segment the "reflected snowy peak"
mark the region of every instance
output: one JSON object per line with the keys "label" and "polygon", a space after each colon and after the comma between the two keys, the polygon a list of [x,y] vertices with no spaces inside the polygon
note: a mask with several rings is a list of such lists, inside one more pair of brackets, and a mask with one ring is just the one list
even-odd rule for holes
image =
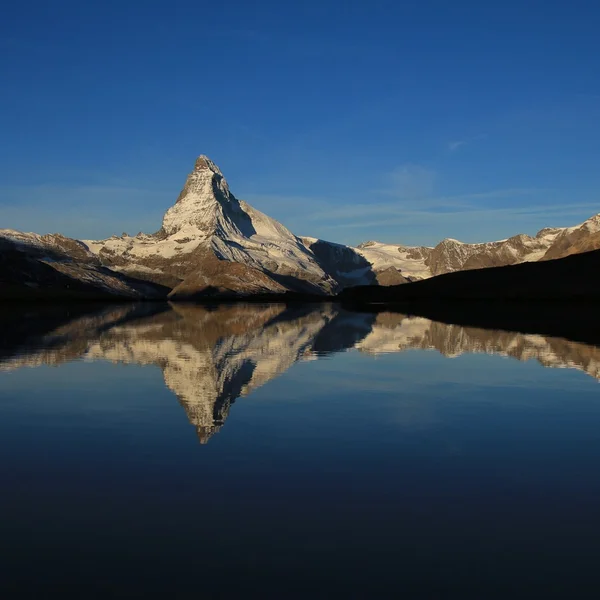
{"label": "reflected snowy peak", "polygon": [[[449,325],[424,318],[394,313],[371,314],[350,312],[332,304],[286,306],[282,304],[235,304],[214,306],[133,304],[105,306],[78,312],[29,314],[29,319],[4,317],[4,346],[0,359],[0,370],[8,371],[24,367],[61,364],[72,360],[107,361],[124,364],[153,365],[161,368],[166,386],[176,396],[203,444],[222,427],[235,400],[248,395],[287,370],[296,362],[350,349],[373,355],[414,349],[435,350],[448,357],[474,352],[503,355],[521,360],[535,359],[547,367],[576,368],[600,380],[600,351],[598,347],[554,337]],[[10,323],[18,332],[10,333]]]}

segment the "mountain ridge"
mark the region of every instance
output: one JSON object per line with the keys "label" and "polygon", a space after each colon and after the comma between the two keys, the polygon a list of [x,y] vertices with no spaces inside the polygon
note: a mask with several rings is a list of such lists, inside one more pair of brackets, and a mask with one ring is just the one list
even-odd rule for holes
{"label": "mountain ridge", "polygon": [[[339,283],[324,270],[315,256],[297,237],[281,224],[234,196],[220,170],[208,157],[202,155],[197,160],[174,205],[165,212],[161,229],[155,234],[121,237],[98,241],[84,240],[87,247],[107,266],[138,275],[145,272],[158,278],[171,277],[172,297],[188,298],[213,290],[215,294],[238,293],[276,293],[295,292],[331,295],[340,289]],[[177,273],[177,281],[169,274]]]}
{"label": "mountain ridge", "polygon": [[600,248],[600,214],[596,214],[585,221],[574,226],[567,227],[543,228],[533,236],[521,233],[502,240],[487,242],[467,243],[451,238],[445,238],[434,246],[417,246],[413,247],[370,241],[358,245],[356,249],[377,269],[393,266],[412,279],[425,279],[454,271],[484,268],[560,258],[571,254]]}
{"label": "mountain ridge", "polygon": [[451,238],[444,239],[435,246],[404,246],[370,241],[353,247],[310,237],[297,236],[280,223],[233,195],[219,167],[203,154],[197,160],[174,204],[165,212],[160,229],[156,233],[114,236],[103,240],[76,240],[57,234],[40,235],[0,229],[0,298],[70,297],[93,298],[124,297],[153,299],[169,297],[174,300],[192,300],[214,297],[284,296],[291,294],[331,298],[346,288],[365,285],[399,285],[452,272],[555,259],[600,247],[600,213],[573,227],[541,229],[535,236],[519,234],[503,240],[470,244]]}

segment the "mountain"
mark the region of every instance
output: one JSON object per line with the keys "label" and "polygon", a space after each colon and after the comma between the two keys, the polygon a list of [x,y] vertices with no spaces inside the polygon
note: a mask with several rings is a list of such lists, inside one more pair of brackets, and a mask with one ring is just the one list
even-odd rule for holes
{"label": "mountain", "polygon": [[98,255],[104,265],[136,277],[149,279],[173,287],[172,298],[187,298],[199,295],[232,293],[243,294],[298,292],[318,294],[332,294],[344,288],[366,284],[395,285],[454,271],[506,265],[562,256],[585,249],[600,248],[600,214],[578,226],[569,228],[544,228],[533,237],[521,233],[502,241],[471,244],[448,238],[433,247],[413,247],[367,242],[355,248],[310,237],[297,237],[279,223],[233,196],[219,168],[205,156],[200,156],[175,204],[164,216],[162,227],[156,234],[114,237],[107,240],[85,242],[91,252]]}
{"label": "mountain", "polygon": [[424,279],[432,276],[431,270],[428,265],[428,260],[433,248],[421,246],[422,247],[409,247],[400,245],[386,244],[374,241],[368,241],[358,246],[356,250],[370,265],[375,273],[387,271],[390,269],[395,269],[401,273],[404,277],[412,279]]}
{"label": "mountain", "polygon": [[376,281],[368,262],[352,248],[326,243],[307,244],[279,223],[233,195],[220,169],[207,156],[199,156],[174,205],[165,213],[160,230],[153,234],[122,235],[99,241],[93,240],[78,241],[58,235],[43,236],[0,229],[0,298],[14,298],[42,296],[100,298],[113,296],[182,299],[211,296],[281,295],[289,293],[328,296],[351,284],[366,284]]}
{"label": "mountain", "polygon": [[600,298],[600,282],[594,275],[600,267],[600,250],[568,255],[563,258],[481,269],[451,272],[424,280],[391,287],[371,286],[360,286],[344,290],[339,297],[345,302],[368,303],[429,302],[439,304],[448,301],[483,300],[490,301],[528,301],[559,300],[564,301],[595,300]]}
{"label": "mountain", "polygon": [[142,299],[157,299],[166,296],[168,288],[114,271],[103,266],[98,257],[91,253],[84,243],[59,235],[39,235],[31,233],[23,233],[12,230],[0,230],[0,299],[37,299],[41,298],[103,300],[119,298]]}
{"label": "mountain", "polygon": [[566,228],[547,228],[540,230],[534,237],[524,234],[519,234],[504,240],[489,242],[468,244],[449,238],[443,240],[434,247],[408,247],[369,241],[358,246],[357,250],[372,266],[375,273],[391,267],[397,268],[406,277],[413,280],[424,279],[450,272],[516,264],[522,262],[532,262],[554,258],[560,258],[571,254],[600,248],[600,215],[595,215],[580,225]]}
{"label": "mountain", "polygon": [[[219,168],[205,156],[200,156],[174,205],[164,215],[161,229],[153,235],[122,236],[100,241],[85,241],[86,246],[107,266],[135,277],[146,278],[171,287],[170,297],[178,299],[209,295],[274,293],[295,292],[329,296],[341,288],[347,277],[354,281],[366,283],[373,280],[364,276],[369,269],[369,264],[352,250],[345,248],[343,252],[356,260],[332,267],[326,256],[319,256],[281,224],[233,196]],[[346,270],[361,272],[346,274]]]}
{"label": "mountain", "polygon": [[558,230],[558,234],[551,245],[541,259],[546,260],[565,257],[574,254],[599,249],[600,247],[600,214],[594,216],[577,226]]}
{"label": "mountain", "polygon": [[309,237],[301,237],[300,239],[304,246],[312,252],[321,268],[335,278],[341,288],[361,284],[374,283],[378,282],[369,262],[355,249],[348,246]]}
{"label": "mountain", "polygon": [[452,272],[558,258],[600,247],[600,214],[575,227],[543,229],[534,237],[522,234],[501,241],[473,244],[466,244],[454,239],[445,239],[434,247],[410,247],[370,241],[355,248],[310,237],[297,237],[281,224],[233,195],[220,169],[207,156],[199,156],[174,204],[164,215],[161,228],[154,234],[121,235],[102,240],[79,241],[59,235],[40,235],[0,229],[0,299],[73,298],[99,299],[117,297],[184,300],[211,297],[236,297],[286,295],[332,296],[349,287],[368,285],[393,286]]}
{"label": "mountain", "polygon": [[[449,358],[468,353],[498,354],[520,360],[536,360],[546,367],[579,369],[600,380],[600,347],[553,336],[454,325],[399,313],[354,313],[328,303],[290,308],[282,304],[228,304],[212,309],[190,304],[163,305],[138,303],[106,306],[68,317],[57,309],[29,314],[27,318],[7,318],[0,328],[5,342],[0,350],[0,372],[44,365],[58,365],[78,360],[153,366],[161,370],[165,385],[177,398],[202,444],[222,428],[235,401],[252,393],[286,371],[299,361],[312,360],[351,349],[370,355],[402,352],[414,349],[434,350]],[[27,320],[28,334],[23,336],[22,325]],[[19,335],[9,333],[15,327]]]}

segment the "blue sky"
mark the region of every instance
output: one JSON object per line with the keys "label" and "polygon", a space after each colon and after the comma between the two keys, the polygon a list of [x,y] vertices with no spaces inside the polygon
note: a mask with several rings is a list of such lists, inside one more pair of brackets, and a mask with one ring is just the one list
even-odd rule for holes
{"label": "blue sky", "polygon": [[597,33],[600,6],[594,1],[362,1],[348,0],[180,2],[128,1],[95,3],[34,1],[8,4],[0,21],[0,226],[41,232],[56,231],[82,238],[158,230],[162,214],[174,202],[197,155],[208,154],[223,170],[233,192],[299,233],[351,244],[370,239],[411,244],[431,244],[446,236],[474,242],[501,238],[519,232],[533,233],[544,226],[572,225],[600,211],[600,39]]}

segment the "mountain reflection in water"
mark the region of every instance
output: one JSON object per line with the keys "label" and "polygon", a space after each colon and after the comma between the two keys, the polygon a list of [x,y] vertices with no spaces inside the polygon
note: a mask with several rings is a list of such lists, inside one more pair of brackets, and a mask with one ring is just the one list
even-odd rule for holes
{"label": "mountain reflection in water", "polygon": [[77,315],[64,314],[59,318],[31,313],[26,320],[5,318],[0,370],[8,371],[25,367],[56,365],[77,359],[139,365],[155,365],[161,368],[166,386],[175,394],[203,444],[223,426],[234,400],[247,395],[288,369],[297,361],[313,359],[351,349],[368,354],[395,353],[413,349],[435,350],[450,358],[466,353],[482,353],[502,355],[520,360],[534,359],[546,367],[579,369],[600,380],[600,349],[595,346],[555,337],[451,325],[397,313],[360,313],[347,311],[334,304],[287,306],[283,304],[237,304],[208,307],[189,305],[137,305],[100,306],[95,311]]}

